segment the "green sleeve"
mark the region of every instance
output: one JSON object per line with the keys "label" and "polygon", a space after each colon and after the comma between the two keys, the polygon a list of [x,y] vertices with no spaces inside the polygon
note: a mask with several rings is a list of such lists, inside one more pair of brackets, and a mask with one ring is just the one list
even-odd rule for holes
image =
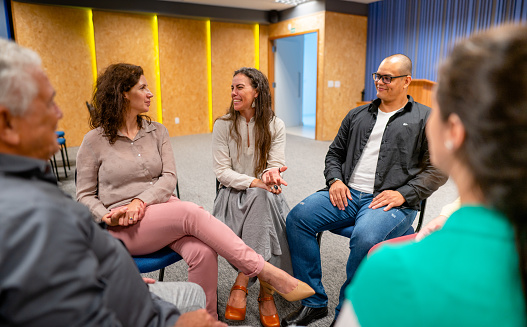
{"label": "green sleeve", "polygon": [[421,311],[415,307],[419,304],[417,300],[418,295],[413,280],[416,276],[401,251],[388,247],[384,247],[363,262],[360,266],[351,284],[346,291],[346,297],[352,304],[358,320],[362,327],[375,326],[417,326],[419,321],[416,313]]}

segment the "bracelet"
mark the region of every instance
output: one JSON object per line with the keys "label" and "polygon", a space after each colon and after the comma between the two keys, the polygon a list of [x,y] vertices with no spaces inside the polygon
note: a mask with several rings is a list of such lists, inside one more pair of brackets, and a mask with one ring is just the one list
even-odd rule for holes
{"label": "bracelet", "polygon": [[328,186],[331,187],[331,185],[337,181],[342,181],[338,178],[334,178],[330,180],[329,179]]}

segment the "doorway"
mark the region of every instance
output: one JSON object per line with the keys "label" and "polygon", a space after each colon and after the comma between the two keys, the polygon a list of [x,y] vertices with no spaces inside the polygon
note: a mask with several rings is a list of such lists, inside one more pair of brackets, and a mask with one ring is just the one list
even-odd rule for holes
{"label": "doorway", "polygon": [[274,77],[275,111],[276,115],[284,121],[286,127],[287,133],[315,139],[316,113],[317,73],[317,54],[318,32],[313,32],[274,40]]}

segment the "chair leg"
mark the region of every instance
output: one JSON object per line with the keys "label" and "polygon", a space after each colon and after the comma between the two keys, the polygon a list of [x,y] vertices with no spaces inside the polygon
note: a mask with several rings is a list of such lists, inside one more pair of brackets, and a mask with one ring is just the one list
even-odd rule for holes
{"label": "chair leg", "polygon": [[56,171],[56,167],[53,163],[52,159],[50,157],[49,161],[50,163],[51,169],[53,173],[57,179],[58,181],[58,172]]}
{"label": "chair leg", "polygon": [[62,161],[65,174],[66,179],[67,178],[66,163],[65,159],[63,146],[61,145],[60,149],[61,153]]}
{"label": "chair leg", "polygon": [[421,229],[424,220],[424,216],[426,207],[426,199],[421,201],[421,209],[419,215],[418,224],[415,230],[415,233],[418,233]]}
{"label": "chair leg", "polygon": [[66,144],[66,140],[64,138],[64,148],[66,156],[67,166],[68,164],[68,170],[71,170],[70,164],[69,157]]}
{"label": "chair leg", "polygon": [[321,242],[321,240],[323,232],[319,232],[317,235],[317,241],[320,248]]}
{"label": "chair leg", "polygon": [[164,277],[165,268],[164,267],[160,269],[159,276],[158,280],[161,282],[163,281]]}
{"label": "chair leg", "polygon": [[60,181],[60,176],[59,178],[58,170],[57,166],[56,159],[55,155],[53,155],[53,162],[52,166],[54,166],[56,178],[57,178],[57,181]]}

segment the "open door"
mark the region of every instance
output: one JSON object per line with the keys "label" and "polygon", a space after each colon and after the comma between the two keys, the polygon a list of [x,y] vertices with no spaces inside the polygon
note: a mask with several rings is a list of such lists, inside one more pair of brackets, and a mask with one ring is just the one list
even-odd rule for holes
{"label": "open door", "polygon": [[274,67],[269,67],[274,70],[274,81],[273,85],[274,89],[275,111],[276,115],[283,120],[286,126],[287,133],[294,134],[315,139],[316,112],[317,70],[317,52],[318,32],[313,32],[304,34],[281,38],[274,40],[273,53],[274,51]]}

